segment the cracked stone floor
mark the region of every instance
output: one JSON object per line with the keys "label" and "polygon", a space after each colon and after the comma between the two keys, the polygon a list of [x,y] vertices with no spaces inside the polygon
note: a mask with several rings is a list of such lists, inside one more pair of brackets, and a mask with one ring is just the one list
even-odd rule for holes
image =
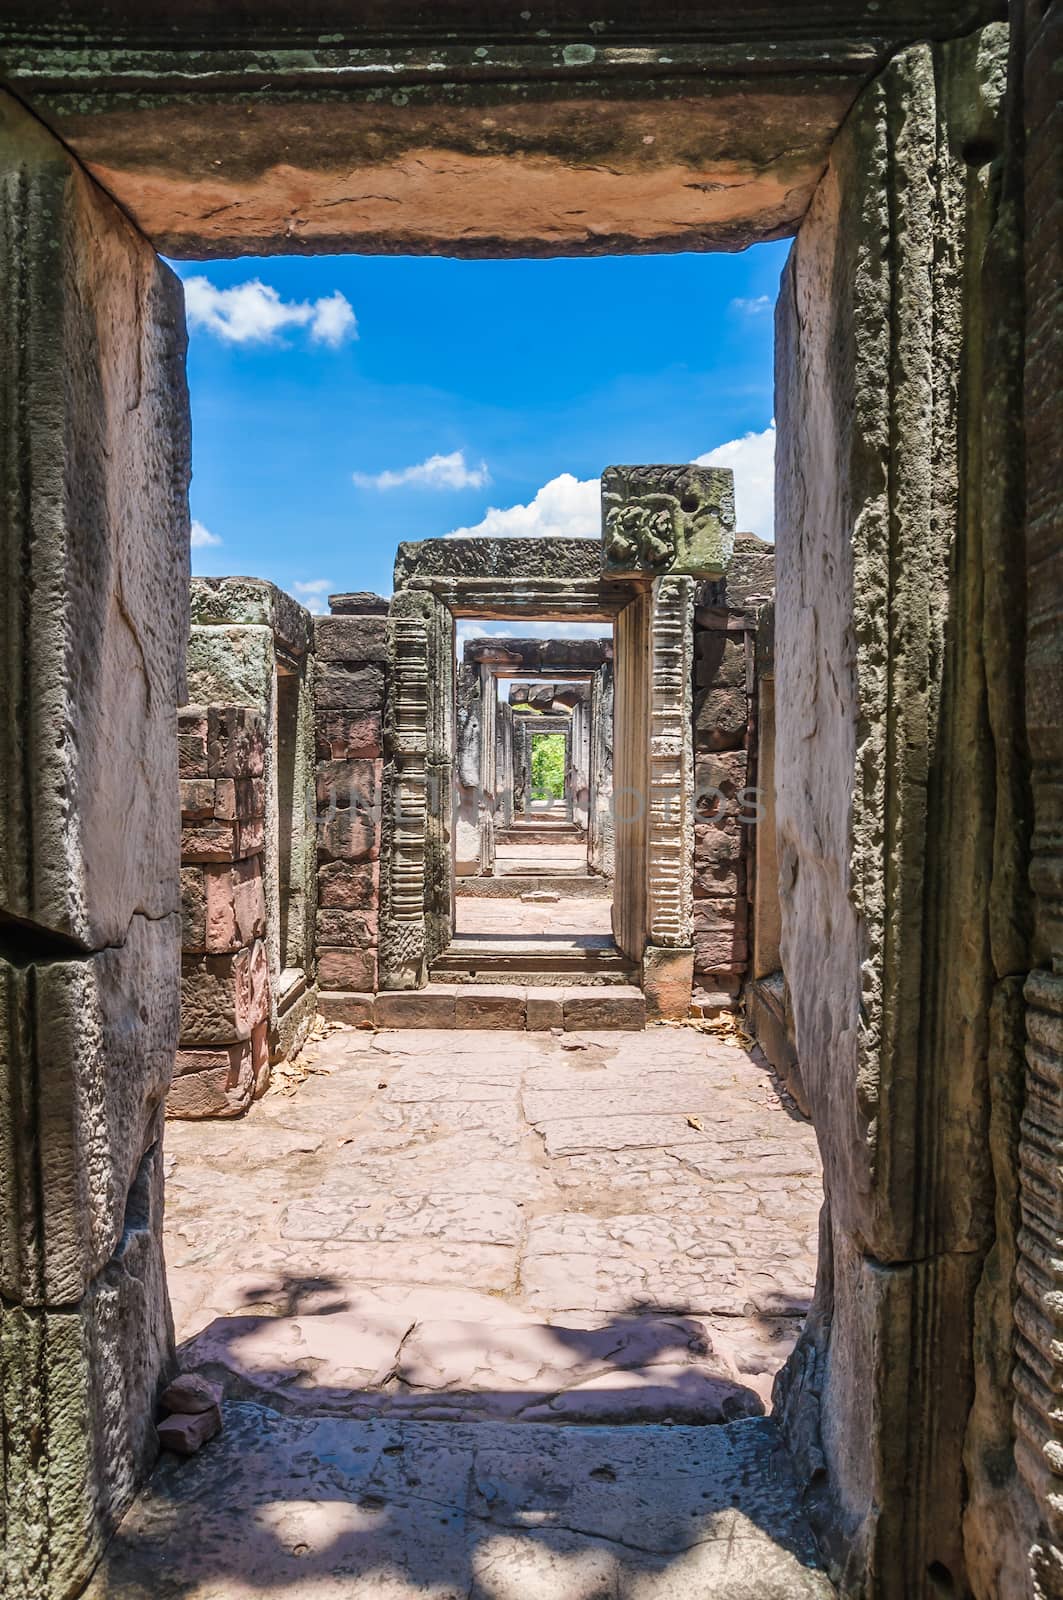
{"label": "cracked stone floor", "polygon": [[644,1033],[336,1032],[318,1045],[310,1074],[289,1093],[272,1092],[240,1122],[168,1124],[167,1255],[182,1364],[224,1383],[226,1429],[189,1462],[166,1455],[114,1540],[91,1597],[239,1600],[255,1595],[503,1600],[689,1600],[767,1600],[832,1594],[797,1506],[789,1461],[769,1417],[771,1380],[794,1342],[813,1282],[821,1173],[812,1129],[779,1099],[769,1074],[733,1041],[688,1027],[655,1027]]}

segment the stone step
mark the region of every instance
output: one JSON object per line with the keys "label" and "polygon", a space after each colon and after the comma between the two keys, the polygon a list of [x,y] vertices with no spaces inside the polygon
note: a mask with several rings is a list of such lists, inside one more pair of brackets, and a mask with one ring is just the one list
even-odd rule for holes
{"label": "stone step", "polygon": [[449,947],[431,964],[431,977],[453,982],[486,981],[502,976],[524,975],[529,982],[532,974],[553,974],[557,982],[586,977],[611,977],[627,982],[638,973],[638,966],[621,952],[608,934],[590,934],[507,937],[501,934],[457,935]]}
{"label": "stone step", "polygon": [[311,1596],[323,1600],[423,1600],[426,1596],[489,1595],[498,1600],[582,1600],[605,1595],[660,1600],[699,1595],[722,1600],[828,1600],[834,1595],[803,1513],[792,1463],[774,1422],[761,1416],[718,1426],[616,1426],[357,1420],[344,1416],[286,1416],[268,1404],[227,1402],[221,1434],[188,1461],[164,1452],[149,1483],[122,1521],[87,1589],[85,1600],[153,1600],[164,1594],[199,1600],[242,1595]]}
{"label": "stone step", "polygon": [[485,1308],[472,1317],[460,1294],[452,1293],[453,1311],[446,1306],[447,1292],[398,1294],[393,1307],[359,1306],[359,1301],[380,1300],[355,1282],[331,1297],[350,1309],[280,1317],[263,1311],[216,1318],[181,1348],[181,1368],[220,1384],[227,1400],[263,1401],[288,1414],[457,1422],[505,1421],[518,1423],[719,1425],[765,1413],[765,1400],[743,1377],[733,1356],[703,1317],[655,1312],[606,1316],[592,1326],[533,1321],[484,1295]]}
{"label": "stone step", "polygon": [[501,1029],[544,1031],[562,1029],[567,1031],[640,1030],[646,1026],[646,1006],[643,992],[629,983],[598,977],[576,985],[570,976],[562,983],[550,984],[548,974],[530,974],[524,983],[500,975],[497,981],[433,982],[418,991],[383,991],[375,995],[341,991],[320,991],[317,1008],[326,1019],[364,1028]]}
{"label": "stone step", "polygon": [[460,877],[455,880],[455,892],[458,897],[519,898],[521,894],[534,891],[551,890],[570,898],[612,898],[613,881],[596,874],[571,875],[555,873],[552,867],[546,872],[484,877],[476,876]]}

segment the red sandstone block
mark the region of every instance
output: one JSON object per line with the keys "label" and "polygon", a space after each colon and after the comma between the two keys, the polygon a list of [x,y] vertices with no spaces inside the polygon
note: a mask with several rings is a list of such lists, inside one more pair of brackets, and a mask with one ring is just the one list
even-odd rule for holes
{"label": "red sandstone block", "polygon": [[233,1117],[244,1113],[251,1101],[254,1089],[254,1078],[250,1041],[245,1041],[223,1049],[182,1050],[177,1053],[175,1074],[167,1094],[165,1115],[168,1120],[196,1120]]}
{"label": "red sandstone block", "polygon": [[264,848],[264,819],[260,818],[255,820],[235,823],[235,853],[237,860],[254,856],[262,852]]}
{"label": "red sandstone block", "polygon": [[376,949],[360,949],[324,948],[318,947],[318,978],[321,989],[372,991],[376,986]]}
{"label": "red sandstone block", "polygon": [[744,898],[735,902],[699,899],[694,902],[694,932],[695,966],[700,971],[736,969],[744,966],[748,956],[747,935],[748,909]]}
{"label": "red sandstone block", "polygon": [[179,782],[181,811],[182,820],[198,822],[213,819],[215,808],[215,782],[208,778],[181,778]]}
{"label": "red sandstone block", "polygon": [[220,1409],[216,1407],[211,1410],[192,1414],[175,1413],[167,1417],[157,1425],[157,1433],[160,1446],[182,1456],[190,1456],[221,1431],[222,1422]]}
{"label": "red sandstone block", "polygon": [[319,711],[316,715],[316,735],[317,755],[319,760],[336,760],[356,758],[376,758],[382,754],[382,718],[379,712],[360,712],[340,710]]}
{"label": "red sandstone block", "polygon": [[369,1029],[375,1027],[375,996],[371,993],[336,991],[322,991],[319,996],[319,1012],[329,1021],[340,1022],[353,1027]]}
{"label": "red sandstone block", "polygon": [[231,822],[212,820],[193,823],[181,828],[181,859],[183,864],[202,862],[215,862],[232,861],[237,855],[236,829]]}
{"label": "red sandstone block", "polygon": [[320,865],[318,872],[318,903],[324,908],[370,909],[377,905],[379,891],[379,861],[358,862],[334,861]]}
{"label": "red sandstone block", "polygon": [[619,986],[597,987],[565,990],[563,1000],[564,1026],[567,1031],[616,1029],[633,1031],[644,1029],[646,1021],[646,1003],[643,993],[632,986]]}
{"label": "red sandstone block", "polygon": [[214,815],[219,819],[242,822],[258,821],[265,816],[265,784],[262,778],[222,778],[215,780]]}
{"label": "red sandstone block", "polygon": [[382,991],[376,995],[374,1009],[375,1020],[378,1027],[415,1028],[453,1028],[455,1020],[455,988],[430,984],[423,989],[407,991]]}
{"label": "red sandstone block", "polygon": [[182,955],[180,1040],[182,1047],[223,1046],[249,1039],[255,1026],[267,1018],[269,1013],[268,963],[263,942],[257,939],[253,945],[230,955]]}
{"label": "red sandstone block", "polygon": [[455,997],[455,1026],[459,1028],[525,1030],[527,1015],[527,998],[525,989],[520,985],[463,984],[457,986]]}
{"label": "red sandstone block", "polygon": [[182,948],[186,951],[201,951],[214,954],[231,952],[265,935],[265,900],[260,857],[221,865],[183,866],[181,874],[182,913]]}
{"label": "red sandstone block", "polygon": [[376,859],[379,854],[378,830],[373,816],[361,811],[337,810],[320,815],[317,820],[317,847],[320,856],[327,860],[362,861]]}
{"label": "red sandstone block", "polygon": [[267,1091],[271,1078],[269,1048],[269,1025],[267,1020],[262,1020],[252,1031],[250,1043],[251,1068],[253,1080],[253,1098],[258,1099]]}
{"label": "red sandstone block", "polygon": [[376,946],[378,938],[378,924],[377,913],[373,910],[366,911],[343,908],[319,908],[316,914],[317,939],[319,944],[363,950]]}
{"label": "red sandstone block", "polygon": [[187,707],[178,712],[178,771],[181,778],[207,777],[208,773],[207,750],[207,714],[205,709],[200,707]]}
{"label": "red sandstone block", "polygon": [[207,713],[208,729],[207,745],[208,769],[211,776],[218,778],[262,777],[264,769],[265,727],[263,715],[252,707],[236,706],[210,706]]}
{"label": "red sandstone block", "polygon": [[383,766],[382,761],[369,759],[325,761],[318,766],[316,777],[317,804],[319,812],[328,808],[365,810],[375,817],[379,816]]}

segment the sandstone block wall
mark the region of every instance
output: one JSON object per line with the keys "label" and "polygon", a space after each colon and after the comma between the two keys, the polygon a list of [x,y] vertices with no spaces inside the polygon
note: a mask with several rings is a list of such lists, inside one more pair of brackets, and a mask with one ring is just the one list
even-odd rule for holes
{"label": "sandstone block wall", "polygon": [[759,811],[754,788],[753,746],[755,722],[755,633],[759,611],[771,598],[774,587],[774,550],[751,534],[738,534],[725,579],[699,584],[695,613],[693,723],[695,766],[694,882],[694,978],[704,989],[737,998],[749,962],[750,874]]}
{"label": "sandstone block wall", "polygon": [[188,677],[192,703],[181,711],[178,734],[182,817],[181,850],[182,951],[181,1043],[166,1113],[178,1119],[240,1115],[269,1085],[271,1064],[297,1049],[315,1014],[314,915],[316,892],[314,817],[313,678],[309,614],[290,597],[261,579],[197,579],[192,582]]}
{"label": "sandstone block wall", "polygon": [[0,527],[0,1177],[0,1584],[5,1600],[62,1600],[78,1591],[155,1457],[154,1398],[174,1359],[161,1247],[162,1115],[177,1037],[180,937],[178,907],[179,818],[174,714],[184,698],[183,657],[188,624],[189,419],[184,374],[185,340],[181,286],[114,205],[17,103],[0,93],[0,425],[6,479]]}
{"label": "sandstone block wall", "polygon": [[253,706],[184,707],[178,721],[180,758],[182,958],[180,1045],[166,1113],[180,1119],[239,1115],[269,1084],[270,971],[266,949],[266,900],[263,870],[265,839],[265,720]]}
{"label": "sandstone block wall", "polygon": [[318,983],[326,991],[371,992],[377,988],[383,783],[383,721],[386,701],[388,649],[387,619],[376,596],[364,596],[365,610],[314,619],[315,676],[317,909],[316,926]]}

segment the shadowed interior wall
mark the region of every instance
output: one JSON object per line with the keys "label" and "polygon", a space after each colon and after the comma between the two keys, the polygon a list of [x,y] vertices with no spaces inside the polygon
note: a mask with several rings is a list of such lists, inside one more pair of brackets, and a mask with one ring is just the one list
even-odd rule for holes
{"label": "shadowed interior wall", "polygon": [[[984,362],[991,329],[1014,316],[1013,292],[996,275],[989,246],[1015,249],[1014,223],[999,209],[1008,31],[995,25],[962,42],[904,51],[862,96],[844,129],[787,265],[777,315],[777,522],[776,777],[784,968],[793,1002],[801,1072],[824,1155],[826,1192],[817,1301],[778,1394],[848,1595],[912,1596],[939,1584],[984,1596],[1032,1594],[1016,1507],[990,1485],[1015,1487],[1007,1387],[1014,1252],[1014,1112],[1021,1037],[1015,1003],[1028,957],[1023,934],[1025,820],[1022,801],[1021,608],[1008,610],[1021,557],[1016,521],[989,486],[1015,461],[1017,418],[998,402],[1016,369]],[[968,1494],[979,1499],[982,1534],[962,1526]],[[975,1387],[992,1359],[991,1399]]]}
{"label": "shadowed interior wall", "polygon": [[49,134],[8,96],[0,93],[0,432],[4,453],[0,685],[0,1370],[1,1587],[7,1600],[63,1600],[77,1592],[155,1457],[155,1395],[174,1358],[161,1243],[163,1105],[177,1041],[180,946],[176,708],[184,699],[184,648],[188,631],[189,427],[182,288],[149,245]]}

